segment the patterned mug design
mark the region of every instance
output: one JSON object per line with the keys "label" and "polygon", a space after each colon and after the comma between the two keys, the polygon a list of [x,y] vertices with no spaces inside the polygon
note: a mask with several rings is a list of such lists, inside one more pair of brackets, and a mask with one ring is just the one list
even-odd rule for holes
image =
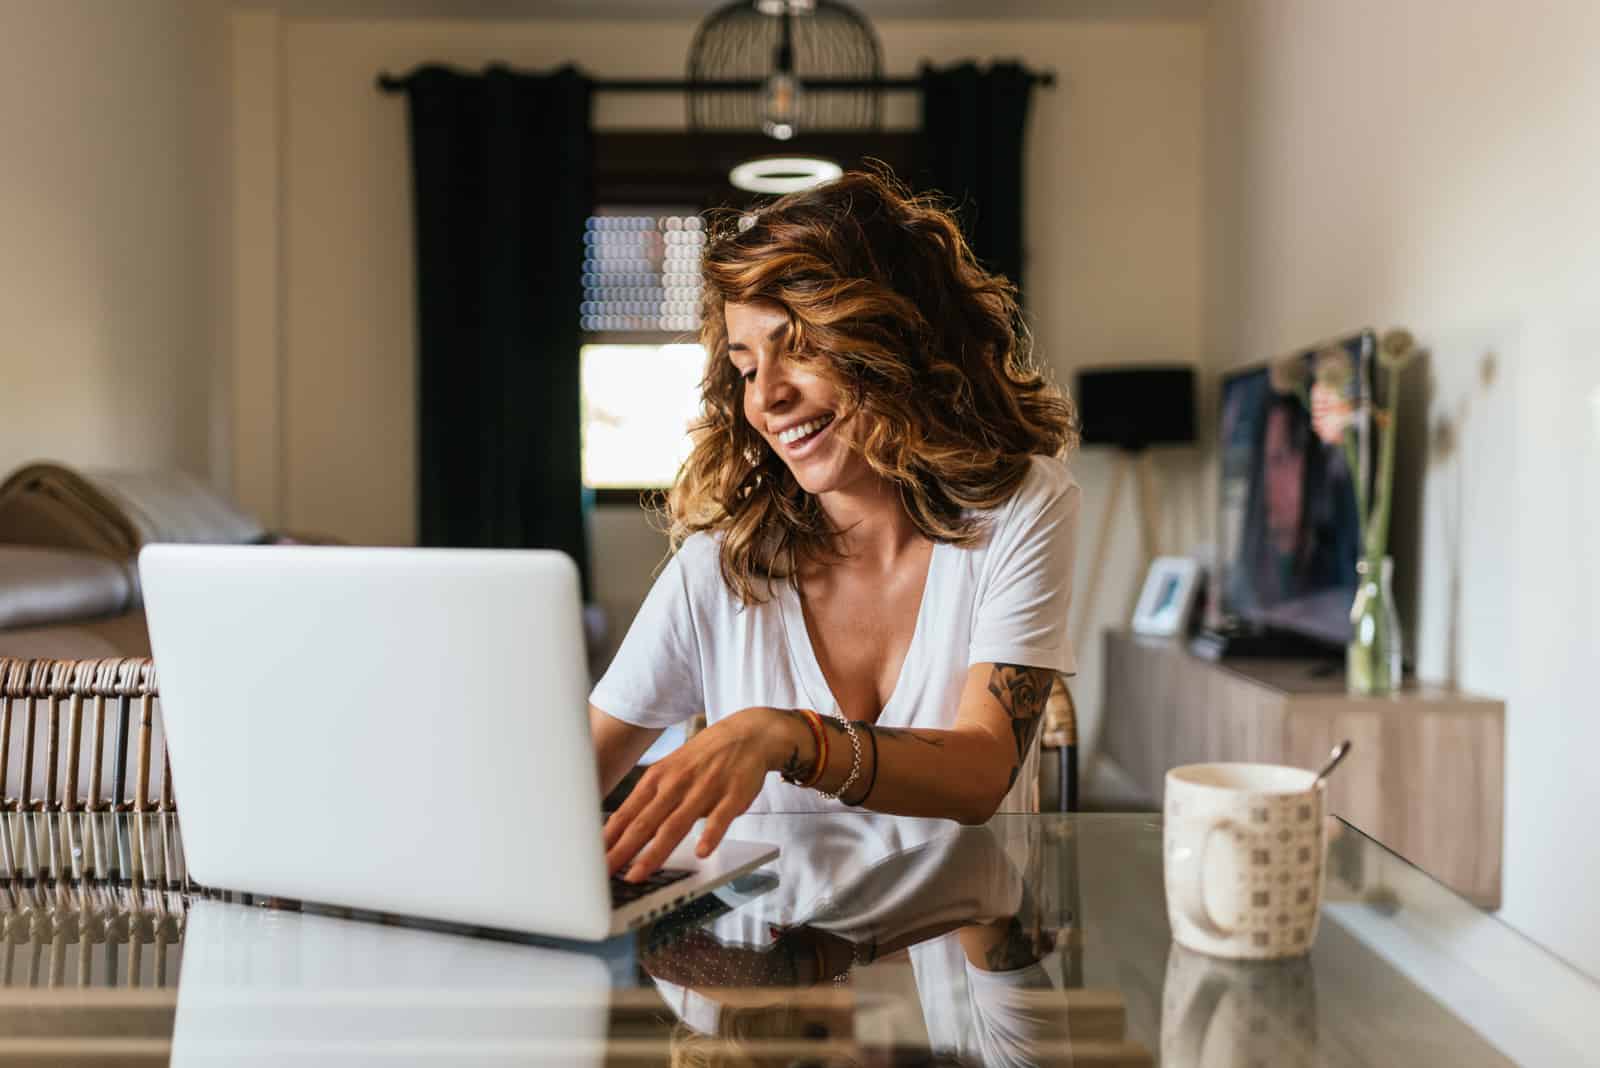
{"label": "patterned mug design", "polygon": [[1165,808],[1164,869],[1170,922],[1175,939],[1185,947],[1217,957],[1275,959],[1308,953],[1316,934],[1322,890],[1326,839],[1323,785],[1312,786],[1313,772],[1274,765],[1212,764],[1177,768],[1168,774]]}

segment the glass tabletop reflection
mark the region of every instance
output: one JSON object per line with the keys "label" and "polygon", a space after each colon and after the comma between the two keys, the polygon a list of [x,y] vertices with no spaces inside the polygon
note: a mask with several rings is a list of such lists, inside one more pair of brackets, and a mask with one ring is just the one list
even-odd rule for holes
{"label": "glass tabletop reflection", "polygon": [[[1308,958],[1269,965],[1212,960],[1171,944],[1161,883],[1161,824],[1158,815],[1004,815],[979,828],[866,813],[744,816],[730,835],[780,844],[778,861],[637,932],[596,945],[565,942],[200,888],[187,879],[176,813],[0,813],[0,1017],[0,1050],[139,1063],[206,1064],[351,1063],[1149,1065],[1296,1065],[1581,1063],[1590,1036],[1568,1010],[1600,1007],[1592,983],[1346,825],[1338,825],[1330,852],[1327,901],[1315,948]],[[1547,993],[1523,1003],[1501,990],[1506,979],[1544,981]]]}

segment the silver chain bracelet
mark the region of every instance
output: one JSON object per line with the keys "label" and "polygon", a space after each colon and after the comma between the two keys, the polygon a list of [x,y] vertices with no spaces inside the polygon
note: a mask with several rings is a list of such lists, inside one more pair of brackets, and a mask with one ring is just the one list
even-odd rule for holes
{"label": "silver chain bracelet", "polygon": [[836,714],[835,718],[843,725],[852,745],[852,765],[849,773],[837,792],[817,791],[830,800],[840,800],[860,775],[862,748],[855,724],[841,714]]}

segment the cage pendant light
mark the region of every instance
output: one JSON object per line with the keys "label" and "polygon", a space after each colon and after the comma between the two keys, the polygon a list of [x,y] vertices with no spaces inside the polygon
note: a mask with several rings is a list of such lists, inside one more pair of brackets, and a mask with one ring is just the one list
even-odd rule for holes
{"label": "cage pendant light", "polygon": [[692,85],[707,82],[752,82],[760,88],[732,90],[691,88],[686,95],[689,127],[696,130],[745,131],[762,130],[777,140],[787,140],[802,130],[877,130],[881,121],[880,89],[868,87],[814,89],[802,83],[813,81],[875,82],[881,79],[881,48],[869,21],[842,0],[733,0],[711,13],[698,27],[689,52],[687,75]]}

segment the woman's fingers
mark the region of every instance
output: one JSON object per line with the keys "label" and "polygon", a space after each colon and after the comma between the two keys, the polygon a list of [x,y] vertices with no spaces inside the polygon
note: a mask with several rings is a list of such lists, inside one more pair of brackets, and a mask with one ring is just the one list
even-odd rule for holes
{"label": "woman's fingers", "polygon": [[[673,789],[670,784],[655,791],[650,801],[643,803],[638,811],[625,822],[616,836],[607,835],[614,840],[607,850],[608,871],[613,875],[629,862],[656,834],[660,826],[678,806],[681,789]],[[625,815],[620,809],[613,820],[621,820]]]}
{"label": "woman's fingers", "polygon": [[647,775],[638,782],[624,802],[608,819],[603,830],[603,838],[604,848],[609,852],[615,845],[625,831],[655,796],[657,791],[654,780]]}
{"label": "woman's fingers", "polygon": [[701,858],[708,857],[720,843],[732,821],[748,807],[748,799],[742,802],[734,798],[727,798],[715,807],[708,817],[696,849],[696,855]]}
{"label": "woman's fingers", "polygon": [[693,798],[687,800],[660,825],[647,848],[643,849],[628,870],[626,877],[629,881],[639,881],[658,870],[688,833],[706,805],[704,801]]}
{"label": "woman's fingers", "polygon": [[632,860],[639,851],[654,835],[658,821],[654,821],[642,816],[629,825],[619,840],[607,851],[606,858],[608,874],[615,875]]}

